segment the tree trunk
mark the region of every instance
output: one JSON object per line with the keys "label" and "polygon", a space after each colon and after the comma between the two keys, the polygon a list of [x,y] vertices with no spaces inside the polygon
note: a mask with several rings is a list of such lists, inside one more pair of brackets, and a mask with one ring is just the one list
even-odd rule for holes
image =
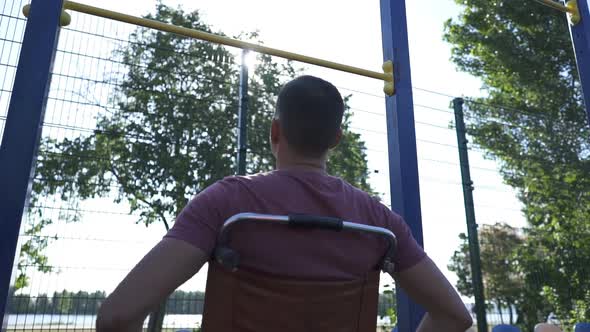
{"label": "tree trunk", "polygon": [[508,304],[509,314],[510,323],[511,325],[514,324],[513,317],[513,312],[512,303],[509,302]]}

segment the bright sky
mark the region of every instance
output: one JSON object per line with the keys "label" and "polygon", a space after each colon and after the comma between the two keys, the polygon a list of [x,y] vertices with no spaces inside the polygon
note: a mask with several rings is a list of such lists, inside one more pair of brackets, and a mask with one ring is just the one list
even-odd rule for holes
{"label": "bright sky", "polygon": [[[453,116],[449,108],[450,96],[476,96],[481,94],[479,88],[481,84],[477,79],[456,71],[450,60],[450,47],[442,41],[443,23],[460,12],[451,0],[424,0],[420,1],[407,1],[408,22],[418,144],[425,246],[428,253],[450,279],[454,281],[456,277],[445,268],[458,244],[458,234],[466,230],[455,132],[447,128]],[[294,2],[267,0],[203,0],[199,1],[165,0],[168,5],[182,5],[186,10],[200,9],[206,22],[229,35],[258,30],[266,45],[378,71],[382,63],[379,1],[325,0],[301,0]],[[56,289],[112,290],[116,284],[133,265],[164,233],[163,225],[154,224],[147,230],[143,225],[134,225],[134,217],[117,214],[86,213],[82,223],[57,225],[51,230],[63,237],[49,248],[50,264],[63,267],[58,275],[42,276],[37,274],[32,276],[31,292],[51,292]],[[306,66],[308,73],[319,75],[333,82],[345,93],[353,93],[352,106],[355,111],[353,127],[367,141],[370,168],[380,172],[372,174],[371,183],[378,191],[385,193],[384,200],[389,203],[384,107],[381,82],[347,74]],[[470,151],[472,174],[475,185],[475,198],[477,221],[483,223],[507,222],[515,226],[524,226],[524,221],[513,191],[502,183],[494,162],[484,159],[479,151]],[[141,16],[155,9],[155,1],[82,0],[80,2]],[[124,205],[114,205],[103,199],[85,204],[85,209],[127,212]],[[182,288],[204,290],[205,270]],[[349,90],[363,91],[377,96],[353,92]],[[440,92],[436,94],[424,90]]]}

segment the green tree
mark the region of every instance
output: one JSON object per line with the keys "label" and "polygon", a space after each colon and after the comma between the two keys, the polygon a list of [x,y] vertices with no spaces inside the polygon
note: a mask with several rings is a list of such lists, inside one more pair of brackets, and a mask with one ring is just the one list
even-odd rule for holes
{"label": "green tree", "polygon": [[470,258],[468,236],[464,233],[460,233],[459,238],[461,241],[458,249],[455,250],[448,265],[448,269],[457,275],[457,281],[456,286],[459,293],[465,296],[472,297],[474,296],[474,292],[472,280]]}
{"label": "green tree", "polygon": [[[110,99],[117,105],[115,110],[109,109],[97,118],[96,131],[76,138],[47,139],[42,142],[35,176],[44,180],[33,183],[31,236],[21,257],[21,286],[27,285],[24,267],[31,265],[47,267],[47,260],[42,251],[47,245],[48,238],[41,236],[44,227],[54,221],[45,217],[40,200],[47,197],[56,198],[69,213],[59,217],[68,221],[80,221],[79,203],[87,199],[101,197],[128,204],[131,212],[139,215],[138,221],[146,225],[159,222],[169,225],[192,196],[223,177],[234,173],[235,167],[238,97],[238,68],[233,53],[217,45],[176,35],[138,27],[130,36],[130,42],[116,52],[115,59],[125,65],[125,73],[109,78],[114,88]],[[281,86],[298,73],[291,62],[274,60],[269,56],[258,56],[258,63],[250,80],[249,141],[248,170],[252,173],[271,170],[275,164],[268,145],[269,129],[276,96]],[[333,152],[334,158],[329,159],[330,169],[353,184],[370,191],[365,148],[360,136],[349,131],[350,118],[347,114],[343,144]],[[202,21],[198,12],[188,12],[158,4],[156,13],[146,17],[180,26],[211,32],[211,28]],[[257,34],[249,34],[246,38],[257,38]]]}
{"label": "green tree", "polygon": [[88,304],[90,300],[90,294],[85,291],[79,291],[75,293],[71,292],[72,299],[72,303],[70,312],[67,312],[70,314],[79,315],[94,314],[89,312],[88,311]]}
{"label": "green tree", "polygon": [[54,292],[51,303],[52,303],[52,314],[67,314],[72,313],[74,308],[73,305],[73,297],[74,299],[73,293],[66,290],[62,290],[61,292]]}
{"label": "green tree", "polygon": [[48,294],[39,294],[36,299],[35,301],[35,305],[36,309],[35,312],[39,314],[46,314],[50,313],[51,305],[51,303],[47,295]]}
{"label": "green tree", "polygon": [[515,317],[513,309],[520,304],[522,297],[523,282],[517,266],[517,262],[515,254],[515,249],[522,245],[523,240],[516,229],[506,224],[497,223],[494,225],[483,225],[479,233],[481,238],[480,245],[483,274],[485,295],[490,301],[494,301],[497,308],[501,310],[507,309],[509,314],[508,321],[511,325],[515,323]]}
{"label": "green tree", "polygon": [[379,294],[378,301],[378,317],[389,318],[389,324],[384,325],[382,328],[389,330],[393,329],[397,323],[397,306],[395,289],[392,285],[388,284],[384,286],[384,290],[382,294]]}
{"label": "green tree", "polygon": [[[486,151],[488,157],[499,161],[504,182],[517,189],[529,225],[525,243],[520,247],[518,265],[525,281],[526,293],[531,295],[531,307],[540,298],[535,294],[542,294],[543,301],[548,301],[555,312],[568,324],[574,315],[583,311],[577,303],[585,299],[590,289],[588,270],[590,261],[590,182],[590,138],[576,66],[565,16],[542,6],[513,1],[455,0],[463,7],[459,18],[447,21],[445,38],[452,46],[452,59],[459,69],[481,78],[487,97],[469,100],[467,104],[468,130],[475,143]],[[527,328],[544,317],[525,316]]]}
{"label": "green tree", "polygon": [[[361,139],[361,135],[350,130],[351,114],[348,104],[346,104],[346,111],[344,115],[342,127],[343,133],[341,141],[337,147],[331,151],[327,169],[329,173],[345,179],[353,185],[375,195],[378,195],[372,189],[368,182],[368,177],[369,171],[366,158],[366,148],[365,144]],[[347,96],[344,101],[347,103],[351,96]]]}
{"label": "green tree", "polygon": [[90,315],[95,315],[98,311],[99,307],[106,297],[106,292],[102,291],[96,291],[88,294],[87,302],[85,304],[85,310],[86,308],[85,314]]}
{"label": "green tree", "polygon": [[34,303],[31,298],[29,294],[17,294],[12,296],[8,312],[15,314],[24,314],[34,312]]}
{"label": "green tree", "polygon": [[[515,255],[517,248],[524,242],[517,230],[506,224],[497,223],[493,225],[483,225],[479,232],[481,265],[486,301],[500,310],[506,309],[509,314],[506,321],[511,324],[516,323],[516,314],[512,309],[520,307],[524,287],[521,276],[515,267],[517,260]],[[457,273],[457,289],[462,295],[472,297],[474,296],[472,281],[468,237],[462,232],[459,236],[461,240],[459,248],[455,251],[448,266],[449,270]],[[505,319],[501,314],[501,320]]]}
{"label": "green tree", "polygon": [[166,308],[166,312],[170,314],[203,314],[203,307],[205,292],[185,292],[180,290],[176,290],[168,297]]}

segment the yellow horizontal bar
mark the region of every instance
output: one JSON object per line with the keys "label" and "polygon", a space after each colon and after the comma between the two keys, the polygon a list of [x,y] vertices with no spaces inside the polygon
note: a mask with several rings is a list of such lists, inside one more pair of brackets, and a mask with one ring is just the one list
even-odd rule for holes
{"label": "yellow horizontal bar", "polygon": [[157,21],[133,16],[121,13],[65,0],[63,8],[92,15],[145,27],[150,28],[220,44],[253,51],[274,56],[320,66],[389,82],[392,81],[392,76],[381,72],[377,72],[338,63],[285,51],[242,41],[218,35],[187,28],[164,23]]}
{"label": "yellow horizontal bar", "polygon": [[555,9],[564,13],[577,14],[573,9],[553,0],[533,0],[548,7]]}

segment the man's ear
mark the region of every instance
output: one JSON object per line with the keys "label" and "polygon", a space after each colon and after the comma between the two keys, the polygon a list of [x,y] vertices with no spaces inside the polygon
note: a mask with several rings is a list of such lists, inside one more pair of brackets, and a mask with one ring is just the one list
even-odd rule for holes
{"label": "man's ear", "polygon": [[281,133],[281,128],[280,123],[278,119],[273,119],[272,121],[270,135],[270,140],[272,144],[278,144],[280,139]]}
{"label": "man's ear", "polygon": [[339,128],[336,135],[334,139],[334,141],[330,147],[330,149],[332,149],[336,147],[340,142],[342,138],[343,133],[342,128]]}

